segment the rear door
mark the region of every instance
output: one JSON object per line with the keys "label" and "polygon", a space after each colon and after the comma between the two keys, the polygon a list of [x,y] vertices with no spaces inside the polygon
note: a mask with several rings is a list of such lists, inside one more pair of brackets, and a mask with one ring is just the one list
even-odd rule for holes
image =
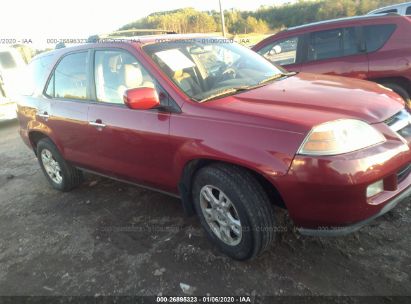
{"label": "rear door", "polygon": [[394,77],[400,75],[406,75],[409,68],[409,63],[406,54],[410,54],[409,50],[410,48],[410,40],[403,36],[399,39],[395,39],[393,44],[385,46],[395,32],[397,27],[397,24],[378,24],[376,25],[368,25],[363,27],[367,51],[369,60],[370,78],[375,78],[373,79],[388,77]]}
{"label": "rear door", "polygon": [[53,132],[54,139],[61,150],[66,160],[70,161],[78,165],[83,165],[93,161],[93,157],[90,154],[90,143],[94,140],[90,137],[90,129],[87,119],[90,92],[89,87],[89,61],[90,51],[84,50],[66,54],[60,59],[50,77],[45,94],[48,98],[47,107],[39,108],[38,116]]}
{"label": "rear door", "polygon": [[289,71],[299,72],[301,68],[300,61],[301,56],[302,52],[302,41],[301,36],[294,36],[285,38],[274,41],[265,46],[258,51],[257,52],[264,57],[274,64],[279,65],[283,67]]}
{"label": "rear door", "polygon": [[175,184],[170,173],[172,169],[175,155],[175,148],[169,138],[169,128],[172,111],[166,110],[133,110],[124,105],[123,94],[127,89],[143,87],[151,87],[157,90],[162,105],[166,107],[171,101],[167,93],[162,89],[141,64],[134,55],[125,50],[119,49],[96,49],[95,53],[94,70],[95,92],[95,102],[90,105],[88,120],[92,129],[94,166],[94,170],[107,175],[172,192],[172,187],[166,186]]}
{"label": "rear door", "polygon": [[301,71],[305,72],[344,76],[362,79],[366,79],[368,75],[368,59],[361,38],[361,32],[359,27],[348,27],[314,32],[308,34],[305,41],[305,51]]}

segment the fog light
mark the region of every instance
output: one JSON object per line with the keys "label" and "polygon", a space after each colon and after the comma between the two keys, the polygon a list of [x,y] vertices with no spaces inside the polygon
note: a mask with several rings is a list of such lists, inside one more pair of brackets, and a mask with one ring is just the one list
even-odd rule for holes
{"label": "fog light", "polygon": [[384,191],[384,185],[383,180],[380,180],[368,186],[367,189],[366,194],[368,198],[376,195]]}

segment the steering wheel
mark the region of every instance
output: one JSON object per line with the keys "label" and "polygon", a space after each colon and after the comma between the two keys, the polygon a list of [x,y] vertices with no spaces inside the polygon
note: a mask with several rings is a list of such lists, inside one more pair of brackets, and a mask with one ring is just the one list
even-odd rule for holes
{"label": "steering wheel", "polygon": [[236,70],[232,67],[229,67],[223,71],[222,76],[226,79],[235,79],[237,75],[237,74]]}
{"label": "steering wheel", "polygon": [[226,64],[220,68],[220,71],[222,71],[216,82],[220,82],[226,80],[232,79],[236,79],[237,75],[237,73],[232,64],[228,65]]}

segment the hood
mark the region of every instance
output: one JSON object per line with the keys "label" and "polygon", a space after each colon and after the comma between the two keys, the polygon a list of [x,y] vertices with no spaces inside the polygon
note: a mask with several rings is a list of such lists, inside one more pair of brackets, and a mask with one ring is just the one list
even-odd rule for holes
{"label": "hood", "polygon": [[249,122],[261,124],[275,128],[304,133],[310,130],[314,126],[329,121],[345,118],[359,119],[372,124],[382,122],[400,111],[404,106],[403,100],[395,93],[375,83],[361,80],[342,77],[302,73],[285,79],[276,81],[265,86],[242,93],[217,100],[209,103],[209,107],[216,107],[242,116],[247,115]]}

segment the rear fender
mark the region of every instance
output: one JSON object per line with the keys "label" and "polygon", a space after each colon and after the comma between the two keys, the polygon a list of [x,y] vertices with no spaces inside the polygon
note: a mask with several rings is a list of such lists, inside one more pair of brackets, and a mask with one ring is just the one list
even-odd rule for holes
{"label": "rear fender", "polygon": [[39,133],[49,138],[54,143],[61,154],[64,158],[64,150],[63,146],[58,139],[52,130],[45,124],[41,122],[36,120],[33,120],[29,122],[27,127],[29,131],[28,130],[28,135],[30,139],[30,143],[36,153],[36,143],[32,141],[33,133]]}

